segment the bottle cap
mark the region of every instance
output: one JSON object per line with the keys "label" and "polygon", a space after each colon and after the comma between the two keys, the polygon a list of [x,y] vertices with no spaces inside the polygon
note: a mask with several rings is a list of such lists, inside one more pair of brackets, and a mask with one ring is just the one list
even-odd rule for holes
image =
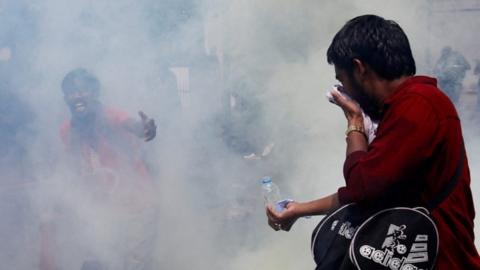
{"label": "bottle cap", "polygon": [[261,179],[261,183],[264,184],[270,183],[272,182],[272,178],[270,176],[266,176]]}

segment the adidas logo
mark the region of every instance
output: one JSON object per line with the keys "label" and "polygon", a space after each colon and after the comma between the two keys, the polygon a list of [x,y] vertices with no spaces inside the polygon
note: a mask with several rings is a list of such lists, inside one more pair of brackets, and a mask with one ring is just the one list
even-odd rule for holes
{"label": "adidas logo", "polygon": [[407,235],[403,234],[406,227],[405,225],[398,226],[393,224],[390,224],[386,237],[380,249],[377,249],[369,245],[364,245],[359,248],[359,252],[361,256],[376,263],[380,264],[391,270],[424,270],[413,265],[419,263],[428,262],[428,235],[417,235],[414,242],[411,246],[407,255],[408,248],[402,242],[407,239]]}

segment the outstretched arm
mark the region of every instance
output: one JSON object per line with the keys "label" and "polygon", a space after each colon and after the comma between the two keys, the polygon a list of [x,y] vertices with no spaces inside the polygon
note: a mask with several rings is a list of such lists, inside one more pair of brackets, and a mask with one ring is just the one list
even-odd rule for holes
{"label": "outstretched arm", "polygon": [[140,138],[144,138],[146,140],[144,141],[149,141],[155,138],[156,134],[156,131],[157,127],[154,120],[153,119],[148,117],[143,111],[139,111],[140,121],[136,121],[132,119],[128,120],[126,124],[126,128]]}
{"label": "outstretched arm", "polygon": [[302,203],[298,202],[292,202],[287,204],[285,210],[281,212],[277,212],[270,206],[266,207],[266,211],[268,219],[268,223],[275,231],[282,230],[289,231],[292,226],[298,218],[307,216],[318,215],[323,215],[341,206],[338,199],[337,192],[328,196],[315,200],[307,202]]}

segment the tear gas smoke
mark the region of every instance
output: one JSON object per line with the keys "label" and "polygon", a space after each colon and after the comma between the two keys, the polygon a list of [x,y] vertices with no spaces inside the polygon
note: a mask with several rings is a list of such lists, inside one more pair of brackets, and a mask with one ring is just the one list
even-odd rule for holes
{"label": "tear gas smoke", "polygon": [[[270,174],[286,196],[301,200],[309,200],[334,192],[343,182],[341,171],[344,155],[344,115],[324,98],[324,90],[335,82],[333,68],[326,63],[326,49],[335,33],[349,18],[370,12],[397,21],[409,36],[420,73],[430,74],[443,46],[449,45],[462,52],[469,61],[479,57],[477,48],[480,41],[473,33],[479,22],[480,6],[472,1],[364,1],[306,1],[268,0],[264,1],[176,0],[117,0],[113,1],[0,0],[1,139],[2,143],[0,196],[1,200],[0,243],[1,269],[37,269],[42,251],[42,232],[53,226],[56,240],[51,256],[67,269],[96,266],[90,259],[102,258],[114,265],[123,263],[120,250],[133,248],[131,239],[139,235],[152,242],[148,248],[153,254],[152,269],[290,269],[314,268],[309,251],[310,234],[320,217],[299,220],[290,233],[276,233],[267,226],[258,179]],[[71,168],[59,131],[63,122],[71,118],[61,90],[61,82],[66,73],[78,67],[86,68],[100,80],[99,98],[103,104],[120,108],[136,118],[139,109],[157,121],[158,131],[154,141],[142,144],[141,151],[157,187],[151,191],[159,206],[157,211],[146,211],[135,228],[126,226],[133,214],[118,206],[100,207],[89,199],[97,187],[97,183],[85,183]],[[469,70],[459,104],[462,117],[477,209],[480,209],[478,112],[474,112],[476,94],[470,87],[476,79]]]}

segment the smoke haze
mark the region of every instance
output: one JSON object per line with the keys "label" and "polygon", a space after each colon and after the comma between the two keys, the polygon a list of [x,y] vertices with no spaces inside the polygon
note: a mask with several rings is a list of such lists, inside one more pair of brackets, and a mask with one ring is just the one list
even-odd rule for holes
{"label": "smoke haze", "polygon": [[[480,6],[473,1],[384,1],[311,1],[265,0],[261,1],[179,0],[113,0],[109,1],[3,0],[0,4],[0,74],[2,91],[0,112],[20,127],[2,126],[2,144],[2,149],[8,149],[1,158],[0,212],[5,220],[0,222],[0,235],[8,240],[0,244],[1,269],[37,269],[41,250],[41,229],[46,220],[55,220],[62,249],[56,256],[64,268],[80,269],[84,259],[90,255],[78,251],[87,246],[102,256],[114,261],[122,260],[109,253],[109,248],[121,249],[129,244],[122,222],[129,217],[119,208],[98,208],[85,198],[95,187],[83,186],[69,166],[59,131],[63,122],[70,119],[70,112],[63,99],[61,83],[66,73],[78,67],[84,67],[99,78],[101,103],[121,108],[137,119],[139,109],[157,121],[157,137],[151,142],[143,144],[141,150],[158,187],[152,191],[158,202],[158,221],[148,234],[154,241],[154,269],[302,269],[315,268],[309,249],[311,232],[321,217],[298,220],[290,233],[275,232],[268,227],[258,181],[262,176],[271,175],[281,188],[283,195],[301,201],[311,200],[334,192],[344,183],[342,173],[345,146],[344,137],[345,122],[343,113],[325,99],[325,91],[336,82],[333,69],[326,61],[326,50],[336,32],[352,17],[370,12],[397,21],[409,37],[420,74],[430,75],[443,47],[449,45],[462,52],[473,67],[480,41],[474,34],[479,22]],[[470,71],[463,83],[465,87],[459,105],[469,160],[476,210],[480,209],[480,159],[479,112],[474,113],[477,95],[473,87],[477,79]],[[244,158],[254,153],[259,157],[269,146],[274,148],[262,158]],[[58,212],[68,213],[58,219]]]}

